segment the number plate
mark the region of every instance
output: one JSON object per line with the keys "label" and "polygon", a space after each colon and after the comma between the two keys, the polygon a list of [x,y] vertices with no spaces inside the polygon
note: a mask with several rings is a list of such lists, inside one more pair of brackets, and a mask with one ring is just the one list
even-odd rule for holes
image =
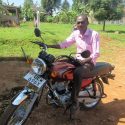
{"label": "number plate", "polygon": [[32,72],[30,72],[24,76],[24,79],[28,81],[30,83],[34,85],[39,88],[42,86],[44,85],[42,84],[44,84],[46,80],[44,79],[40,76]]}

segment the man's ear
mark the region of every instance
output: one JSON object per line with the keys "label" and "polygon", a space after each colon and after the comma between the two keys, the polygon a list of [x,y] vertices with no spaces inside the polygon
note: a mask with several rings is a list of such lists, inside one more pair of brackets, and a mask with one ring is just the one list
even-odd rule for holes
{"label": "man's ear", "polygon": [[77,28],[77,24],[75,23],[73,28],[74,28],[75,31]]}
{"label": "man's ear", "polygon": [[87,18],[87,25],[89,25],[89,20]]}

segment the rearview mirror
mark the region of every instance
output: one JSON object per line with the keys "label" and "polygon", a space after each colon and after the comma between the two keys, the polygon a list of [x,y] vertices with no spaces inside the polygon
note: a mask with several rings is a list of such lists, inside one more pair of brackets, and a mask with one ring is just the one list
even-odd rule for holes
{"label": "rearview mirror", "polygon": [[40,37],[41,35],[41,30],[40,32],[39,28],[35,28],[34,31],[36,37]]}

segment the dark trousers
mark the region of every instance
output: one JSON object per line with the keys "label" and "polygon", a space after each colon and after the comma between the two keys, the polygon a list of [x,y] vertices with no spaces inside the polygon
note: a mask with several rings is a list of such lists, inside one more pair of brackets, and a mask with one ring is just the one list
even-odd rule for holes
{"label": "dark trousers", "polygon": [[77,101],[77,99],[80,89],[81,89],[81,85],[82,81],[84,78],[88,78],[89,75],[94,66],[94,64],[92,63],[85,63],[85,64],[76,68],[74,72],[74,80],[72,85],[72,89],[71,98],[74,103],[78,102]]}

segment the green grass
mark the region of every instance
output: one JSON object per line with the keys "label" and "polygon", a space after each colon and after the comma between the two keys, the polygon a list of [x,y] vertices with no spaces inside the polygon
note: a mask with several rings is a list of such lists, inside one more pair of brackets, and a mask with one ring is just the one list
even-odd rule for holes
{"label": "green grass", "polygon": [[115,25],[117,24],[106,24],[105,31],[104,33],[102,30],[102,26],[103,25],[99,24],[94,25],[96,24],[92,25],[91,23],[90,28],[94,29],[99,32],[101,33],[99,34],[106,36],[107,38],[111,38],[116,41],[118,41],[118,43],[117,44],[121,46],[123,46],[124,43],[125,45],[125,29],[124,25],[119,25],[121,24],[117,25],[119,24]]}
{"label": "green grass", "polygon": [[[20,27],[12,28],[6,28],[0,27],[0,56],[4,57],[11,56],[22,56],[21,46],[22,47],[23,47],[27,54],[33,57],[35,57],[39,54],[38,53],[40,50],[38,46],[31,43],[31,41],[34,41],[39,40],[40,42],[40,38],[36,38],[34,34],[34,29],[33,24],[34,23],[31,22],[22,24],[21,25]],[[66,37],[71,33],[72,29],[72,25],[70,24],[61,24],[41,23],[40,27],[44,41],[48,44],[58,43],[59,42],[65,40]],[[98,31],[102,35],[103,35],[108,38],[112,38],[115,42],[109,43],[110,45],[108,46],[117,46],[124,47],[125,43],[125,29],[123,25],[106,25],[106,31],[108,32],[103,32],[101,31],[102,27],[102,25],[94,25],[90,24],[89,27]],[[66,54],[70,54],[71,52],[75,52],[76,50],[74,46],[64,50],[50,49],[47,51],[50,53],[54,53],[55,55]],[[116,30],[122,32],[119,34],[113,33],[116,31]],[[102,52],[105,51],[103,48],[101,50]]]}

